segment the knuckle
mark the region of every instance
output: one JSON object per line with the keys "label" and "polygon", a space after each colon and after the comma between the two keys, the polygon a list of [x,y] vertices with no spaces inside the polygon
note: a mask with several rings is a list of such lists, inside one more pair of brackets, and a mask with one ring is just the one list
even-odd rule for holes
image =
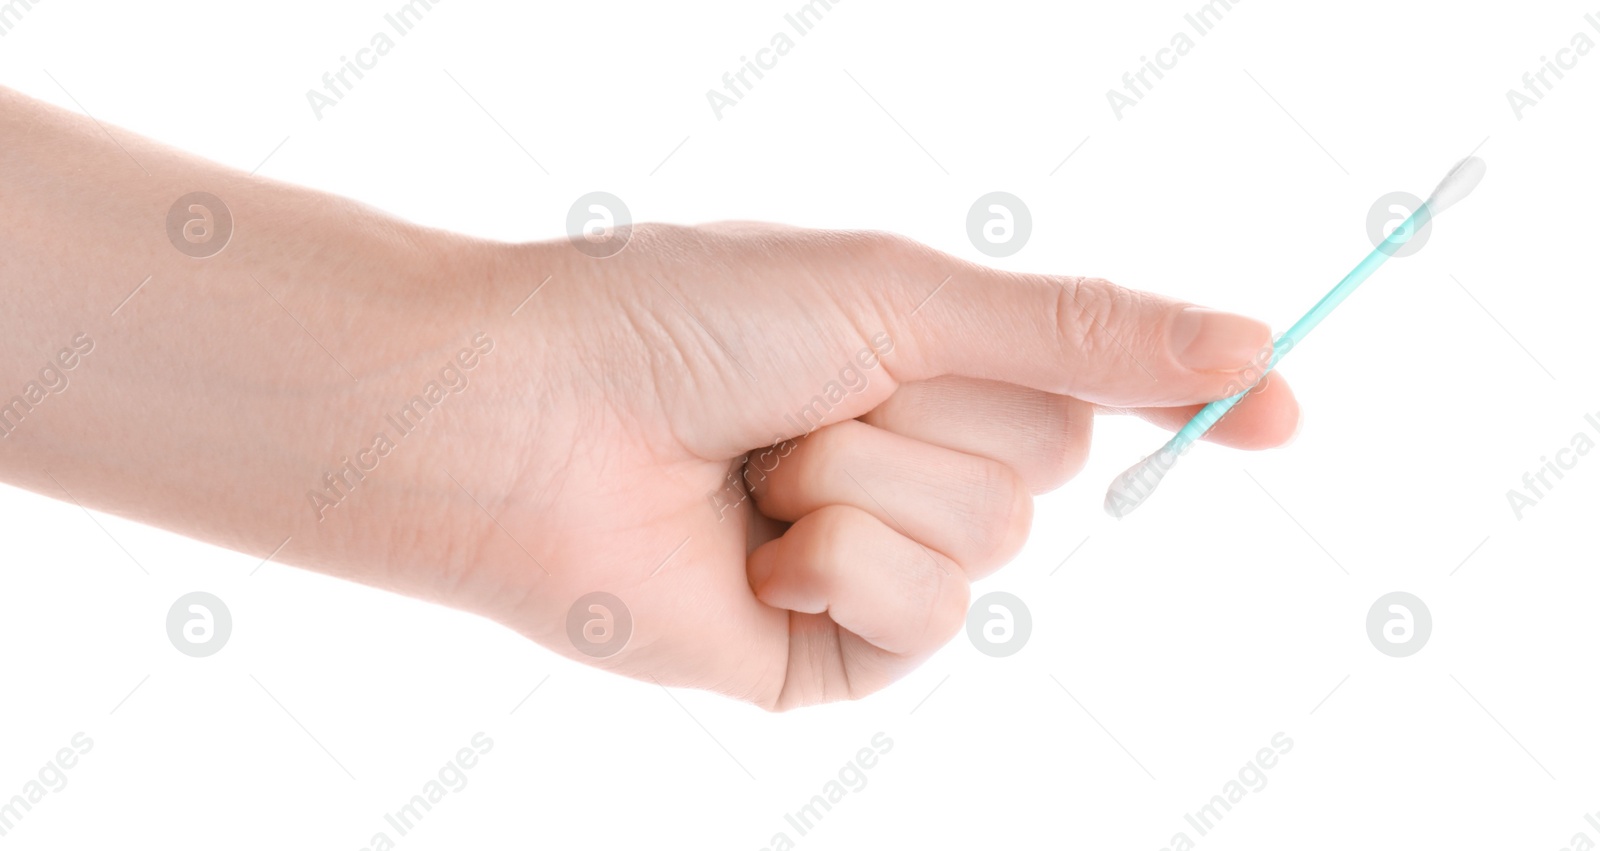
{"label": "knuckle", "polygon": [[779,464],[779,470],[784,470],[783,477],[800,496],[800,502],[807,502],[830,492],[833,488],[834,471],[847,462],[849,420],[820,428],[801,438],[786,465]]}
{"label": "knuckle", "polygon": [[857,509],[840,505],[827,505],[819,508],[802,519],[804,526],[799,558],[807,571],[820,578],[832,577],[852,556],[852,541],[858,536],[862,517]]}
{"label": "knuckle", "polygon": [[942,643],[958,633],[965,622],[970,601],[970,585],[959,571],[950,571],[948,575],[930,571],[932,578],[939,586],[928,609],[929,615],[924,634],[932,641]]}
{"label": "knuckle", "polygon": [[827,238],[850,263],[864,265],[870,268],[891,270],[909,268],[916,269],[939,256],[939,252],[929,246],[903,235],[883,230],[832,231]]}
{"label": "knuckle", "polygon": [[1149,333],[1139,321],[1140,306],[1135,293],[1100,278],[1080,278],[1062,284],[1056,298],[1056,322],[1064,343],[1071,350],[1066,354],[1077,357],[1079,368],[1092,372],[1109,372],[1117,369],[1121,361],[1142,348],[1139,335]]}
{"label": "knuckle", "polygon": [[874,229],[848,232],[847,238],[856,249],[875,256],[891,258],[910,251],[916,243],[907,237],[892,232]]}
{"label": "knuckle", "polygon": [[1045,399],[1040,438],[1030,443],[1037,448],[1036,475],[1030,484],[1035,494],[1055,489],[1080,473],[1087,462],[1093,427],[1093,407],[1072,397],[1051,395]]}
{"label": "knuckle", "polygon": [[1008,466],[996,462],[984,461],[979,467],[978,480],[973,490],[976,498],[972,508],[973,515],[972,532],[973,568],[984,570],[992,569],[1008,561],[1020,551],[1031,526],[1033,507],[1032,495],[1020,476]]}

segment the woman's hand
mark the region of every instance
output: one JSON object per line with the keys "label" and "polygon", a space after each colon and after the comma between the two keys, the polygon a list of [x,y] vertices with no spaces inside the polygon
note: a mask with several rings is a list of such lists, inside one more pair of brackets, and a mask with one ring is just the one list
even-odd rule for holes
{"label": "woman's hand", "polygon": [[[866,695],[893,681],[942,645],[963,623],[970,581],[1001,567],[1024,544],[1035,494],[1062,484],[1083,463],[1096,410],[1127,410],[1174,428],[1206,402],[1233,393],[1271,349],[1266,325],[1090,279],[996,272],[887,234],[811,231],[757,224],[635,227],[622,253],[594,259],[568,243],[497,245],[407,224],[352,202],[236,172],[0,90],[0,378],[0,479],[238,550],[484,614],[568,656],[642,679],[719,691],[774,710]],[[1214,440],[1257,449],[1287,440],[1299,414],[1286,385],[1275,374],[1213,431]]]}
{"label": "woman's hand", "polygon": [[[500,529],[479,514],[468,570],[520,604],[495,616],[559,652],[642,679],[712,689],[778,709],[870,694],[905,673],[947,641],[964,623],[969,583],[1013,558],[1029,531],[1032,495],[1060,486],[1083,465],[1097,406],[1134,411],[1175,428],[1206,402],[1237,391],[1240,370],[1270,354],[1270,329],[1257,322],[1082,278],[1009,274],[981,268],[898,237],[738,223],[700,227],[642,226],[618,256],[592,260],[563,243],[503,249],[517,285],[495,301],[512,303],[549,276],[504,337],[502,382],[523,376],[539,391],[529,402],[529,434],[512,439],[515,410],[499,410],[501,445],[485,445],[475,498],[499,518]],[[1299,413],[1285,382],[1274,376],[1211,435],[1231,445],[1259,448],[1288,440]],[[569,622],[573,602],[596,591],[615,597],[588,604]],[[632,618],[627,644],[613,654],[620,616]],[[496,454],[521,459],[514,471],[502,469]],[[454,485],[434,483],[447,502]]]}

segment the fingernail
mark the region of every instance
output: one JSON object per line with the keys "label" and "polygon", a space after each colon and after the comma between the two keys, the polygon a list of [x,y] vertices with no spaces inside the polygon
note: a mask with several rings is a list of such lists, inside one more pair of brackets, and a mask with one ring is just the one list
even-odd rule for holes
{"label": "fingernail", "polygon": [[1174,354],[1182,365],[1195,371],[1230,371],[1240,369],[1270,350],[1271,332],[1267,325],[1251,318],[1206,308],[1190,307],[1182,310],[1174,322],[1170,340]]}

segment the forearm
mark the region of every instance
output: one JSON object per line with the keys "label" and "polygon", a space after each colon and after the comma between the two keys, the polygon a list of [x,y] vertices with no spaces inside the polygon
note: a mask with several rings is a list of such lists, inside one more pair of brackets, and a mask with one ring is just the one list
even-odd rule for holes
{"label": "forearm", "polygon": [[[239,174],[13,95],[0,94],[0,382],[0,402],[26,392],[0,438],[0,479],[253,554],[366,582],[490,616],[561,653],[665,686],[698,685],[778,709],[879,690],[932,653],[967,620],[970,583],[1016,555],[1032,520],[1032,493],[1060,485],[1082,464],[1096,406],[1137,410],[1155,421],[1182,424],[1203,404],[1233,393],[1244,365],[1272,339],[1266,325],[1092,279],[994,272],[888,234],[815,231],[751,223],[633,227],[625,250],[598,260],[566,244],[494,245],[411,226],[357,204]],[[1288,440],[1298,412],[1277,373],[1211,436],[1258,447]],[[234,223],[220,252],[221,220],[176,202],[197,190],[217,196]]]}
{"label": "forearm", "polygon": [[[462,544],[409,530],[403,539],[393,528],[409,519],[420,521],[424,503],[399,483],[449,481],[441,475],[456,435],[436,435],[423,446],[399,445],[381,458],[382,471],[346,472],[331,489],[326,474],[338,475],[347,458],[361,467],[375,459],[374,436],[387,431],[392,442],[422,443],[415,433],[449,432],[452,405],[494,403],[495,355],[478,352],[463,377],[480,386],[470,394],[452,393],[405,439],[385,419],[423,390],[476,337],[501,343],[489,316],[504,317],[493,247],[404,223],[359,204],[294,186],[276,184],[181,153],[119,129],[0,90],[0,479],[264,557],[288,538],[284,559],[357,575],[406,546],[407,558],[451,559]],[[197,190],[221,198],[233,220],[221,252],[204,257],[215,245],[185,252],[171,239],[166,225],[174,201]],[[407,581],[384,575],[360,575],[378,585]]]}

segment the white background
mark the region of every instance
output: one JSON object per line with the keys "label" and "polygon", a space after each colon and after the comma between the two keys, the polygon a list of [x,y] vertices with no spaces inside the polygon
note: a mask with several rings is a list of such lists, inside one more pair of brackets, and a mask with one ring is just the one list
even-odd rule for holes
{"label": "white background", "polygon": [[[1391,190],[1425,194],[1454,161],[1476,149],[1490,167],[1476,194],[1440,220],[1420,255],[1391,261],[1283,364],[1305,407],[1304,428],[1290,448],[1259,455],[1207,446],[1189,455],[1148,507],[1118,523],[1099,511],[1106,481],[1164,438],[1139,421],[1103,420],[1088,470],[1039,504],[1027,550],[974,593],[1005,589],[1027,602],[1034,633],[1018,655],[990,659],[961,635],[916,674],[870,699],[776,716],[706,693],[665,690],[581,667],[474,617],[215,548],[15,490],[0,488],[0,800],[18,792],[80,730],[95,746],[0,844],[4,847],[359,848],[479,730],[494,747],[398,848],[764,848],[782,830],[801,848],[960,847],[1164,848],[1182,830],[1201,848],[1566,848],[1599,808],[1594,534],[1600,453],[1586,457],[1519,521],[1505,495],[1571,439],[1600,406],[1594,355],[1597,56],[1586,56],[1518,119],[1504,93],[1589,26],[1584,3],[1239,3],[1134,107],[1114,116],[1105,94],[1182,29],[1199,0],[1128,3],[839,3],[720,121],[705,94],[770,39],[801,0],[606,4],[443,2],[320,121],[304,94],[370,39],[400,2],[126,3],[42,0],[0,39],[0,83],[243,169],[344,194],[425,223],[502,239],[559,238],[572,200],[599,188],[623,197],[639,220],[767,219],[808,226],[887,228],[980,261],[964,230],[968,206],[986,191],[1012,191],[1032,209],[1033,239],[1002,268],[1095,275],[1289,325],[1371,247],[1364,229],[1369,206]],[[231,643],[207,660],[177,654],[163,632],[168,606],[194,589],[221,596],[235,619]],[[1416,593],[1433,612],[1432,640],[1408,659],[1380,655],[1364,633],[1368,606],[1394,589]],[[1184,823],[1280,730],[1294,747],[1207,837]],[[894,747],[806,837],[784,822],[881,731]]]}

